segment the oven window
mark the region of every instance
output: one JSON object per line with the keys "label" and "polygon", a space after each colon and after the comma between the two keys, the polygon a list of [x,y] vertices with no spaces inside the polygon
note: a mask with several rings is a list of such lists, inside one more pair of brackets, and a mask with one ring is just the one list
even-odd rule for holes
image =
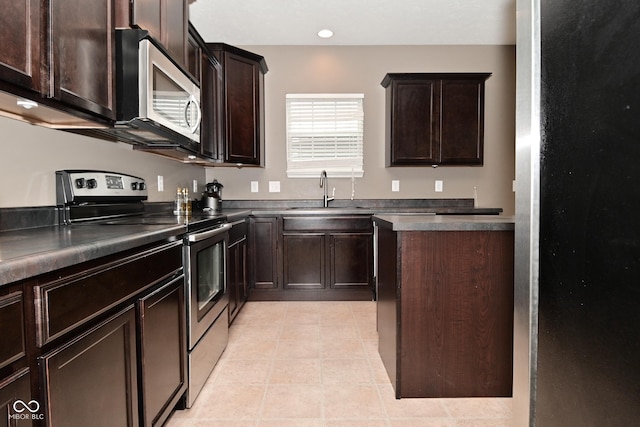
{"label": "oven window", "polygon": [[224,292],[224,240],[198,252],[197,257],[197,297],[198,311],[204,310],[208,303],[220,297]]}

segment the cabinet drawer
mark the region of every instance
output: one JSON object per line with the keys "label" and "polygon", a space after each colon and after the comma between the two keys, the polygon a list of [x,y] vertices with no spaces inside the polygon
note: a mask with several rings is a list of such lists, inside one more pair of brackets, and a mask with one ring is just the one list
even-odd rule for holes
{"label": "cabinet drawer", "polygon": [[37,323],[37,345],[42,346],[69,331],[104,313],[118,304],[129,299],[162,280],[176,273],[182,266],[182,242],[175,242],[148,250],[83,272],[79,274],[34,287]]}
{"label": "cabinet drawer", "polygon": [[4,296],[0,297],[0,333],[2,344],[0,347],[0,369],[19,359],[25,355],[25,345],[23,319],[23,302],[22,291],[17,291]]}
{"label": "cabinet drawer", "polygon": [[248,223],[245,221],[239,221],[232,224],[233,226],[229,233],[229,243],[230,245],[239,241],[245,239],[248,233]]}
{"label": "cabinet drawer", "polygon": [[283,217],[283,231],[347,231],[351,232],[358,231],[364,231],[362,232],[372,231],[372,222],[370,216],[342,216],[338,217],[328,216],[315,216],[311,217]]}

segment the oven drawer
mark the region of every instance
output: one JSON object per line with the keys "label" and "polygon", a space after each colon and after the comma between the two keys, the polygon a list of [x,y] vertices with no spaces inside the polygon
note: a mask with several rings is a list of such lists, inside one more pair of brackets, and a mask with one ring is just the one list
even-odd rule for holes
{"label": "oven drawer", "polygon": [[187,392],[187,408],[191,408],[197,396],[204,386],[207,380],[221,356],[227,346],[229,333],[228,324],[228,313],[226,307],[213,323],[199,342],[196,347],[191,350],[188,355],[188,380],[189,384]]}
{"label": "oven drawer", "polygon": [[182,242],[178,241],[157,247],[86,270],[80,273],[34,287],[37,323],[37,345],[41,347],[62,335],[99,316],[119,304],[132,298],[160,281],[177,273],[182,267]]}

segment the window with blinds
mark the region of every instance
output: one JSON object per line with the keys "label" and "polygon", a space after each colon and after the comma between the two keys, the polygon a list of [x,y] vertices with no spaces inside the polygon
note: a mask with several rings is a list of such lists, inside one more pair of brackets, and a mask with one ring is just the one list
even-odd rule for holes
{"label": "window with blinds", "polygon": [[287,177],[318,177],[322,171],[326,170],[329,177],[363,177],[363,127],[364,121],[363,104],[364,94],[286,94],[287,160]]}

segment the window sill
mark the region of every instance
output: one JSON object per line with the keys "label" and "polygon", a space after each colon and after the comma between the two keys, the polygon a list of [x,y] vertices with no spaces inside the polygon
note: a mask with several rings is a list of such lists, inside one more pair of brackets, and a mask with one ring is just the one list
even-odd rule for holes
{"label": "window sill", "polygon": [[328,178],[362,178],[364,174],[364,170],[357,170],[334,168],[320,168],[316,169],[292,170],[287,170],[287,178],[311,178],[318,179],[322,171],[326,171]]}

